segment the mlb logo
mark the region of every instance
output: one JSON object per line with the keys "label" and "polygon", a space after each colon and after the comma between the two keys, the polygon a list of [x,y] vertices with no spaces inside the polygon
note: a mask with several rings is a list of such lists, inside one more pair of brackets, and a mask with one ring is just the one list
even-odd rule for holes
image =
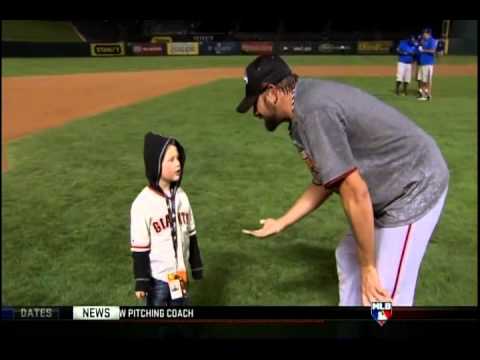
{"label": "mlb logo", "polygon": [[371,314],[373,319],[378,322],[380,326],[383,326],[385,322],[391,318],[393,313],[392,304],[391,302],[372,302],[371,307]]}

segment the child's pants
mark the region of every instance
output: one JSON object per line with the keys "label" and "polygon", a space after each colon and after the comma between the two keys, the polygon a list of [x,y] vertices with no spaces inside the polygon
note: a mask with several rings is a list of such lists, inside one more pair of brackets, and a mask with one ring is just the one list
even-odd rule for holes
{"label": "child's pants", "polygon": [[157,279],[152,279],[150,289],[147,294],[146,301],[146,306],[183,306],[187,305],[187,301],[186,297],[173,300],[171,298],[168,283]]}

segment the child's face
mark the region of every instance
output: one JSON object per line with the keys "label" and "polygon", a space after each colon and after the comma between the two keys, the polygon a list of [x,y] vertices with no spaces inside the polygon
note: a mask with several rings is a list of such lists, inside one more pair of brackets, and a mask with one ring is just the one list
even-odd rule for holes
{"label": "child's face", "polygon": [[174,182],[179,180],[181,175],[181,164],[179,158],[179,154],[176,146],[172,145],[168,145],[165,155],[163,159],[162,164],[161,178],[166,181],[170,182]]}

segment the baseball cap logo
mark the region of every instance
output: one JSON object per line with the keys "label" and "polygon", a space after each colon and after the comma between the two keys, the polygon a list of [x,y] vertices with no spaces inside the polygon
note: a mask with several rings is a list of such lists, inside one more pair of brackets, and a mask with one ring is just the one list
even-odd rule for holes
{"label": "baseball cap logo", "polygon": [[287,76],[292,74],[290,69],[286,63],[278,56],[263,56],[258,57],[246,67],[243,78],[245,82],[245,96],[241,103],[237,107],[237,112],[244,113],[254,105],[254,103],[260,94],[264,91],[268,84],[276,85]]}

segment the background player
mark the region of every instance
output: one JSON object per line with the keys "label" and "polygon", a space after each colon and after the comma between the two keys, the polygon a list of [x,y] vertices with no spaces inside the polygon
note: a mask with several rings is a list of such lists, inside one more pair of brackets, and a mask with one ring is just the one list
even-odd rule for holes
{"label": "background player", "polygon": [[396,94],[400,96],[400,86],[403,82],[403,95],[407,96],[408,85],[411,81],[413,57],[416,51],[415,42],[415,37],[412,35],[409,39],[401,40],[397,49],[397,53],[399,57],[397,65],[396,84]]}
{"label": "background player", "polygon": [[415,47],[415,52],[413,56],[413,63],[415,67],[414,73],[415,75],[415,79],[417,82],[417,88],[418,96],[416,97],[421,97],[422,95],[421,90],[420,92],[421,86],[421,82],[418,78],[419,68],[419,57],[420,55],[418,51],[418,47],[419,47],[422,40],[422,34],[419,34],[415,39],[414,45]]}
{"label": "background player", "polygon": [[431,90],[433,74],[433,66],[435,63],[435,56],[437,41],[432,37],[432,33],[431,29],[427,28],[423,32],[423,37],[419,47],[418,46],[419,58],[419,64],[418,79],[420,82],[420,91],[421,95],[417,100],[431,100]]}

